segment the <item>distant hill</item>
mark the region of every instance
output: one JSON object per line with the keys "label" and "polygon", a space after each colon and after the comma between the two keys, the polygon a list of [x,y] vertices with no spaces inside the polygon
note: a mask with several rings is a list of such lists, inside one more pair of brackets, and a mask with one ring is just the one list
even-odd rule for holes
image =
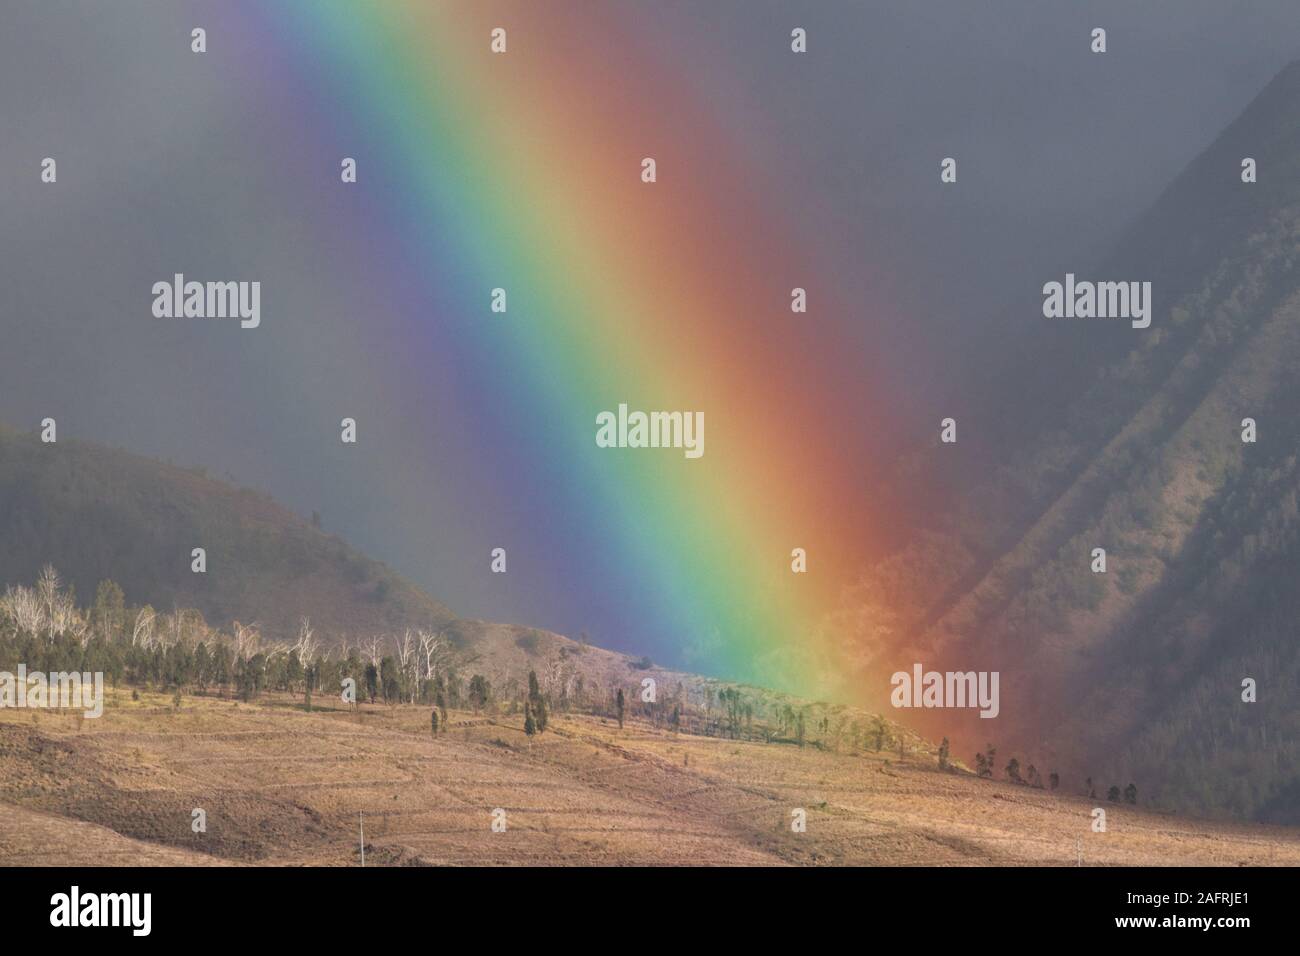
{"label": "distant hill", "polygon": [[[1152,281],[1156,308],[1151,328],[1133,331],[1124,321],[1050,320],[1026,310],[1024,339],[967,418],[962,449],[939,449],[911,467],[945,490],[955,507],[917,536],[911,546],[865,576],[856,596],[877,626],[874,666],[884,673],[918,660],[939,668],[1001,670],[1002,717],[995,721],[967,720],[951,711],[913,712],[929,733],[952,732],[966,749],[993,739],[1001,748],[1107,779],[1136,780],[1141,791],[1166,806],[1279,822],[1300,823],[1300,600],[1295,581],[1300,568],[1300,203],[1300,62],[1281,72],[1233,124],[1180,175],[1102,264],[1078,266],[1080,278]],[[1249,155],[1258,163],[1258,183],[1241,182],[1241,160]],[[1106,548],[1107,573],[1090,572],[1091,551]],[[1258,683],[1258,703],[1241,702],[1244,678]],[[1257,443],[1240,439],[1245,417],[1258,423]]]}
{"label": "distant hill", "polygon": [[[452,652],[447,662],[460,684],[481,673],[502,701],[519,699],[526,693],[529,671],[535,672],[547,694],[612,712],[616,690],[625,690],[629,714],[641,712],[642,680],[653,678],[657,701],[681,705],[683,730],[724,734],[721,690],[736,689],[760,720],[803,711],[810,740],[864,738],[875,717],[866,711],[660,667],[646,658],[602,649],[549,631],[519,625],[464,619],[380,562],[368,558],[262,494],[151,459],[78,441],[41,442],[38,436],[0,428],[0,585],[31,585],[47,563],[54,566],[81,606],[89,605],[101,580],[113,580],[123,589],[128,606],[152,605],[157,611],[197,608],[209,626],[228,633],[233,621],[254,624],[268,641],[289,642],[306,616],[324,648],[345,644],[354,649],[378,637],[382,654],[396,654],[396,641],[408,627],[440,634]],[[906,739],[915,751],[934,748],[913,732],[888,724],[886,740]],[[207,573],[191,571],[191,549],[201,546],[207,551]]]}
{"label": "distant hill", "polygon": [[[150,459],[77,441],[41,442],[37,436],[0,428],[0,585],[33,582],[43,565],[52,563],[85,604],[93,598],[99,581],[111,578],[122,587],[129,603],[169,611],[174,607],[199,609],[211,626],[227,628],[232,620],[258,624],[269,638],[289,638],[306,615],[324,639],[384,632],[408,626],[440,628],[454,618],[449,609],[379,562],[370,559],[261,494]],[[206,548],[207,573],[191,571],[191,550]]]}

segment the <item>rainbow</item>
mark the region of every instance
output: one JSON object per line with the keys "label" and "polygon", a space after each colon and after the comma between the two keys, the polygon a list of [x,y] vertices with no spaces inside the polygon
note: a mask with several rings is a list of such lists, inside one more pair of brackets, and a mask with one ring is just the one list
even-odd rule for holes
{"label": "rainbow", "polygon": [[[873,531],[870,496],[858,463],[870,428],[854,398],[864,391],[852,359],[859,344],[838,339],[853,306],[839,301],[810,240],[753,153],[668,64],[656,60],[641,39],[664,24],[636,23],[610,5],[531,3],[499,8],[409,0],[361,6],[341,0],[294,0],[247,15],[248,40],[298,93],[296,122],[329,156],[357,156],[365,198],[350,207],[351,228],[365,232],[374,270],[402,289],[403,334],[401,368],[386,368],[356,332],[374,379],[396,396],[425,389],[409,359],[431,349],[454,356],[462,395],[491,395],[482,403],[461,400],[456,413],[484,419],[464,426],[510,437],[515,450],[484,449],[447,494],[492,495],[492,468],[524,465],[537,481],[522,508],[539,516],[530,533],[545,534],[547,512],[560,512],[618,555],[607,581],[554,581],[572,591],[612,587],[701,670],[806,691],[820,685],[839,652],[819,637],[818,621],[831,608]],[[601,450],[594,443],[596,415],[621,403],[644,409],[699,409],[708,417],[707,453],[696,461],[675,452]],[[808,550],[809,574],[790,573],[793,547]],[[792,288],[808,289],[809,314],[791,313]],[[507,53],[492,53],[489,34],[495,26],[507,29]],[[508,314],[490,313],[490,292],[507,289]],[[658,182],[641,182],[642,157],[656,159]]]}

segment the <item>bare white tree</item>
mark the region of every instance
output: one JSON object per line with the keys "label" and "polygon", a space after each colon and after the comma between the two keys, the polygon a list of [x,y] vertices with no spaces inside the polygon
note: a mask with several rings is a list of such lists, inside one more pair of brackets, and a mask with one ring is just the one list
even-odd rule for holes
{"label": "bare white tree", "polygon": [[416,655],[416,643],[411,630],[407,628],[400,640],[394,636],[393,640],[400,673],[407,679],[411,702],[414,702],[418,675],[415,673],[418,661]]}
{"label": "bare white tree", "polygon": [[20,629],[34,634],[43,631],[43,616],[39,598],[35,590],[20,585],[15,587],[9,587],[0,601],[0,610]]}
{"label": "bare white tree", "polygon": [[545,694],[554,699],[558,699],[561,691],[565,684],[566,663],[562,660],[558,659],[549,662],[541,679],[542,688]]}
{"label": "bare white tree", "polygon": [[441,632],[437,634],[421,629],[417,633],[422,659],[422,672],[419,678],[420,682],[433,678],[437,670],[445,664],[450,654],[450,646]]}
{"label": "bare white tree", "polygon": [[268,663],[280,657],[287,657],[292,650],[292,646],[282,641],[265,641],[259,649]]}
{"label": "bare white tree", "polygon": [[405,669],[414,656],[415,644],[411,630],[407,628],[400,640],[395,635],[392,639],[400,669]]}
{"label": "bare white tree", "polygon": [[316,639],[308,618],[304,616],[301,620],[297,637],[292,648],[297,653],[299,660],[304,667],[309,666],[316,660],[320,647],[320,642]]}
{"label": "bare white tree", "polygon": [[35,590],[41,617],[41,628],[50,639],[59,634],[69,634],[84,641],[85,625],[71,595],[63,590],[61,581],[57,572],[52,565],[47,564],[41,571]]}
{"label": "bare white tree", "polygon": [[56,608],[60,602],[61,588],[61,583],[58,573],[51,564],[46,564],[40,573],[36,586],[36,591],[40,604],[44,623],[48,626],[53,624],[56,612]]}
{"label": "bare white tree", "polygon": [[79,613],[77,613],[65,630],[78,640],[80,647],[85,648],[93,635],[87,619]]}
{"label": "bare white tree", "polygon": [[157,646],[165,649],[171,641],[174,628],[174,615],[163,613],[156,615],[151,636],[150,647]]}
{"label": "bare white tree", "polygon": [[132,646],[148,649],[152,646],[156,614],[152,606],[146,605],[139,610],[133,623],[131,642]]}
{"label": "bare white tree", "polygon": [[235,649],[235,655],[237,659],[242,656],[246,659],[254,653],[260,641],[260,634],[256,624],[246,626],[235,620],[232,626],[234,635]]}
{"label": "bare white tree", "polygon": [[372,635],[363,641],[361,645],[363,655],[376,670],[378,673],[382,660],[383,637]]}
{"label": "bare white tree", "polygon": [[567,673],[564,680],[563,689],[563,696],[575,705],[581,704],[578,700],[577,687],[580,676],[575,667]]}
{"label": "bare white tree", "polygon": [[337,643],[332,646],[325,647],[321,655],[321,660],[333,659],[337,659],[341,661],[346,661],[352,648],[349,639],[344,635]]}
{"label": "bare white tree", "polygon": [[59,601],[55,606],[48,622],[51,636],[58,634],[66,633],[79,636],[80,631],[84,629],[84,624],[76,607],[66,595],[60,595]]}

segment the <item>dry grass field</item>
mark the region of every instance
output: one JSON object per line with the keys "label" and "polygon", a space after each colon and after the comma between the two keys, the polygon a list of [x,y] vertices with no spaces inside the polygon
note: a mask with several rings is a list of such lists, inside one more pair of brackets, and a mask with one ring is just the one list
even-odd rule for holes
{"label": "dry grass field", "polygon": [[[1300,864],[1300,833],[1287,829],[1202,822],[1109,804],[1107,833],[1090,832],[1092,801],[939,771],[929,753],[848,755],[795,746],[670,734],[636,722],[625,728],[595,717],[554,716],[546,733],[529,742],[520,717],[453,712],[450,731],[432,739],[425,707],[328,707],[307,713],[298,699],[268,698],[254,705],[207,697],[184,697],[177,711],[167,695],[112,693],[102,718],[93,721],[54,711],[0,710],[0,864],[227,864],[358,865],[360,817],[364,814],[367,865],[777,865],[790,864],[1017,865],[1255,865]],[[794,809],[806,810],[806,833],[791,832]],[[206,812],[206,832],[192,832],[194,809]],[[493,810],[505,810],[506,830],[492,832]]]}

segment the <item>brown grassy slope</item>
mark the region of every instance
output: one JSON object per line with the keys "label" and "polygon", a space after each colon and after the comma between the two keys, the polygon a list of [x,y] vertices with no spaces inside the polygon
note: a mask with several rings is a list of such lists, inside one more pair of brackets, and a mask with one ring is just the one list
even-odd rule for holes
{"label": "brown grassy slope", "polygon": [[[836,754],[819,748],[672,735],[638,722],[624,729],[595,717],[554,717],[549,731],[529,744],[517,717],[454,713],[451,732],[432,740],[424,708],[376,706],[352,715],[341,707],[307,714],[287,699],[254,706],[207,698],[185,698],[178,713],[153,694],[136,703],[123,693],[97,722],[51,712],[0,712],[0,865],[30,863],[33,812],[58,842],[70,842],[87,822],[165,848],[232,862],[356,865],[359,815],[365,813],[368,864],[619,864],[719,865],[848,864],[1004,865],[1073,864],[1081,852],[1085,864],[1300,864],[1300,836],[1291,829],[1209,824],[1110,805],[1107,833],[1091,833],[1090,801],[939,772],[929,754]],[[208,832],[191,832],[191,810],[207,810]],[[807,832],[794,834],[789,826],[794,809],[807,811]],[[491,832],[492,810],[506,811],[507,831]],[[114,846],[105,844],[102,862],[116,862]]]}
{"label": "brown grassy slope", "polygon": [[0,803],[0,843],[7,866],[212,866],[232,863],[209,855],[129,838],[102,826]]}
{"label": "brown grassy slope", "polygon": [[[862,708],[800,698],[780,691],[663,668],[646,659],[589,645],[540,629],[473,620],[458,620],[443,631],[459,654],[457,674],[463,681],[478,672],[490,679],[495,697],[504,700],[521,698],[530,671],[537,674],[542,690],[552,701],[558,700],[566,687],[571,700],[576,700],[581,678],[581,698],[590,709],[612,715],[614,694],[622,687],[629,714],[649,716],[650,709],[640,702],[643,680],[653,679],[665,720],[680,703],[682,728],[690,732],[718,734],[725,715],[718,696],[725,689],[735,689],[753,712],[752,724],[756,737],[763,722],[777,724],[782,710],[803,711],[809,740],[819,735],[814,729],[826,719],[828,740],[838,736],[842,744],[853,736],[855,728],[865,733],[871,726],[875,716]],[[904,736],[911,748],[932,752],[935,746],[914,732],[890,722],[889,737]]]}

